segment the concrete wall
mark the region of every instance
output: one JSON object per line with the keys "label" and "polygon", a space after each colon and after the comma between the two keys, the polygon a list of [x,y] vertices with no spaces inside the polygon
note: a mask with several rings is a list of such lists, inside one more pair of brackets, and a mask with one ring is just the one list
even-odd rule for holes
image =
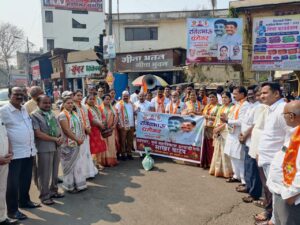
{"label": "concrete wall", "polygon": [[[43,37],[43,48],[44,52],[47,52],[47,39],[54,39],[54,48],[63,48],[81,50],[90,49],[94,47],[94,45],[98,45],[99,41],[99,35],[105,27],[104,22],[105,16],[104,12],[95,12],[89,11],[88,14],[72,14],[72,10],[62,10],[44,7],[42,3],[42,15]],[[72,18],[81,23],[82,24],[87,24],[86,29],[78,29],[72,28]],[[45,23],[45,10],[53,11],[53,23]],[[74,42],[72,37],[88,37],[90,42]]]}

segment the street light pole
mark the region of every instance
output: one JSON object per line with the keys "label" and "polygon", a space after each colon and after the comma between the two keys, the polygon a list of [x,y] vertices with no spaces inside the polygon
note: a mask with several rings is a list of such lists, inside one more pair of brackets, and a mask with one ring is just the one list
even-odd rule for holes
{"label": "street light pole", "polygon": [[28,85],[30,85],[30,72],[29,57],[29,41],[27,36],[26,43],[26,51],[27,49],[26,57],[27,55],[26,59],[27,63],[26,66],[28,81]]}
{"label": "street light pole", "polygon": [[[109,34],[108,32],[109,36],[112,36],[113,33],[112,28],[112,0],[109,0],[109,13],[108,17],[109,27],[108,26]],[[109,72],[113,73],[114,67],[114,59],[110,58],[109,59]],[[112,87],[110,88],[113,88],[113,84]]]}

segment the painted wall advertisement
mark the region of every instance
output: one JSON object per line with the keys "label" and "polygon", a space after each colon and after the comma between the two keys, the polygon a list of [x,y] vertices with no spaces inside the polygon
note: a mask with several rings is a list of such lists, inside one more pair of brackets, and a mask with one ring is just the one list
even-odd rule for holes
{"label": "painted wall advertisement", "polygon": [[53,7],[57,9],[76,10],[80,10],[93,11],[102,12],[103,10],[103,0],[44,0],[44,6],[48,6]]}
{"label": "painted wall advertisement", "polygon": [[284,16],[282,17],[273,17],[255,18],[253,24],[253,43],[252,66],[252,70],[256,71],[273,70],[300,70],[300,20],[299,16]]}
{"label": "painted wall advertisement", "polygon": [[100,67],[98,63],[94,61],[89,61],[91,62],[72,63],[66,64],[66,78],[74,78],[91,77],[96,76],[94,77],[100,76]]}
{"label": "painted wall advertisement", "polygon": [[203,142],[204,126],[204,117],[200,116],[186,116],[155,113],[145,113],[139,112],[137,116],[136,139],[138,151],[144,151],[144,147],[148,147],[151,148],[151,154],[171,158],[197,163],[200,163],[200,155]]}
{"label": "painted wall advertisement", "polygon": [[242,62],[243,24],[242,19],[238,18],[188,18],[187,21],[187,63],[219,64],[239,64]]}

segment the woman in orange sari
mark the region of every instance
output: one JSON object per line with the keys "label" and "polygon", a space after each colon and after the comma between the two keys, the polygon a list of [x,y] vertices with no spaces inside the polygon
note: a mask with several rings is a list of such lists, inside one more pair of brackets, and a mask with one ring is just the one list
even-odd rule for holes
{"label": "woman in orange sari", "polygon": [[233,173],[232,169],[231,162],[228,156],[224,154],[224,148],[226,139],[228,132],[227,124],[222,122],[220,119],[220,114],[224,114],[228,115],[231,111],[233,107],[233,105],[231,102],[231,96],[230,92],[226,92],[222,94],[222,98],[223,104],[219,109],[215,119],[213,133],[213,141],[214,151],[210,167],[209,174],[218,177],[223,177],[228,178],[232,177]]}
{"label": "woman in orange sari", "polygon": [[218,110],[219,106],[217,96],[217,94],[213,92],[209,94],[209,100],[210,103],[206,105],[203,111],[203,115],[205,118],[205,122],[204,141],[203,146],[200,158],[200,166],[204,168],[204,169],[208,169],[210,166],[214,150],[213,143],[213,135],[214,123]]}
{"label": "woman in orange sari", "polygon": [[103,101],[99,108],[100,112],[101,112],[102,120],[106,129],[111,129],[113,130],[111,135],[105,138],[107,145],[107,151],[106,151],[102,154],[102,158],[103,166],[107,166],[110,167],[114,166],[118,164],[116,153],[116,146],[115,137],[116,127],[118,119],[115,109],[112,107],[111,102],[111,98],[109,94],[107,94],[102,97]]}

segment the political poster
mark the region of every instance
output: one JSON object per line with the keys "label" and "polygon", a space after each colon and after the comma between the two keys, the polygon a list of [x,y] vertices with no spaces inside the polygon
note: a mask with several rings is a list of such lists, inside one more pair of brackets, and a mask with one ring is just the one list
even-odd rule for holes
{"label": "political poster", "polygon": [[255,18],[253,22],[253,43],[252,66],[252,70],[257,71],[265,71],[288,70],[300,70],[300,20],[299,16],[281,16],[279,17],[271,17]]}
{"label": "political poster", "polygon": [[143,152],[145,147],[151,148],[151,154],[171,158],[192,162],[196,163],[200,163],[200,156],[203,143],[204,127],[204,117],[200,116],[186,116],[166,114],[151,112],[143,113],[139,112],[137,116],[136,138],[137,150]]}
{"label": "political poster", "polygon": [[187,21],[187,64],[191,63],[210,64],[241,64],[242,62],[243,24],[242,18],[188,18]]}

